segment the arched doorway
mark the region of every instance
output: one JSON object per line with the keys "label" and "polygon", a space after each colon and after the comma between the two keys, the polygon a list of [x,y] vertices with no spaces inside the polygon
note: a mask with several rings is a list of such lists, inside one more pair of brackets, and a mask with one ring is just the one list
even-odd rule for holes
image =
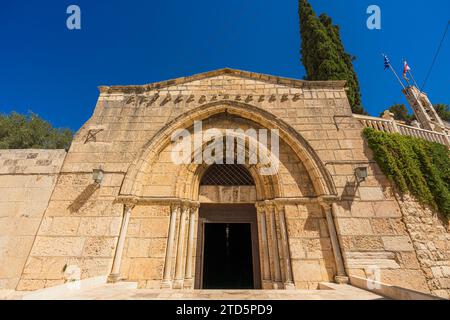
{"label": "arched doorway", "polygon": [[[258,288],[258,279],[262,289],[284,289],[303,288],[311,282],[317,283],[331,278],[334,271],[325,219],[321,206],[322,199],[334,196],[335,190],[330,174],[309,145],[295,130],[268,113],[252,106],[223,101],[219,103],[212,103],[189,111],[171,122],[154,136],[130,168],[121,189],[121,198],[139,205],[147,205],[164,207],[168,215],[165,253],[161,270],[162,278],[156,277],[149,279],[163,288],[183,289],[203,288],[204,247],[198,244],[205,243],[204,232],[199,232],[199,219],[218,219],[221,206],[225,220],[215,222],[225,224],[219,232],[226,232],[226,224],[231,224],[232,215],[226,212],[242,212],[236,216],[242,219],[247,213],[252,221],[256,210],[257,231],[250,234],[257,236],[258,240],[250,242],[257,244],[257,250],[252,249],[252,257],[259,254],[259,259],[251,266],[258,269],[254,276],[253,288]],[[194,133],[194,121],[202,121],[204,130],[215,129],[221,131],[224,138],[234,138],[246,155],[244,167],[253,179],[253,185],[244,185],[240,181],[230,184],[212,181],[208,187],[204,181],[206,172],[215,168],[204,161],[197,163],[195,156],[203,153],[215,144],[207,139],[194,146],[185,156],[187,163],[175,164],[169,159],[172,150],[171,133],[180,128],[186,128],[190,133]],[[248,163],[247,159],[253,154],[250,142],[260,148],[259,140],[246,132],[250,128],[279,130],[279,170],[273,175],[263,174],[262,166]],[[304,251],[320,252],[313,258],[304,255]],[[218,168],[222,166],[229,171],[231,167],[217,164]],[[141,270],[137,260],[135,270]],[[138,274],[137,279],[149,278]],[[315,273],[309,272],[311,264]],[[242,176],[242,172],[234,176]]]}
{"label": "arched doorway", "polygon": [[[197,246],[195,288],[200,289],[261,289],[261,280],[259,260],[258,233],[256,210],[252,194],[256,194],[255,183],[250,173],[243,165],[233,164],[213,164],[206,170],[200,182],[200,194],[206,197],[214,198],[214,203],[201,203],[199,210],[198,241]],[[246,194],[241,197],[241,192]]]}

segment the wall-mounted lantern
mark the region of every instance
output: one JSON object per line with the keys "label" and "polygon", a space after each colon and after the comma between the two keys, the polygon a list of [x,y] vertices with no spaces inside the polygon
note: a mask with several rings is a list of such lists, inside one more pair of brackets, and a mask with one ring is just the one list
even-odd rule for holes
{"label": "wall-mounted lantern", "polygon": [[100,184],[102,183],[104,175],[104,172],[102,168],[101,167],[97,169],[93,169],[93,179],[95,183]]}
{"label": "wall-mounted lantern", "polygon": [[365,181],[365,180],[368,176],[368,168],[366,167],[359,167],[355,168],[355,175],[357,179],[358,183]]}

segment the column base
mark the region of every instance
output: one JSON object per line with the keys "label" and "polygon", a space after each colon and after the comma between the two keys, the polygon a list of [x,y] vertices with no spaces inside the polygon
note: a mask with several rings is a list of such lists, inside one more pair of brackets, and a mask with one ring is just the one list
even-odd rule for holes
{"label": "column base", "polygon": [[168,280],[163,280],[161,284],[161,289],[171,289],[172,287],[172,281]]}
{"label": "column base", "polygon": [[266,290],[270,290],[273,289],[273,285],[272,281],[268,280],[263,280],[262,283],[262,289]]}
{"label": "column base", "polygon": [[287,290],[295,290],[295,284],[292,282],[286,282],[284,285],[284,289]]}
{"label": "column base", "polygon": [[175,280],[172,285],[172,289],[183,289],[184,279],[180,280]]}
{"label": "column base", "polygon": [[186,289],[194,289],[194,280],[192,279],[185,279],[183,284],[183,288]]}
{"label": "column base", "polygon": [[348,284],[349,282],[349,278],[346,276],[335,276],[335,278],[334,279],[337,284]]}
{"label": "column base", "polygon": [[273,289],[278,290],[280,290],[284,289],[284,284],[281,282],[274,282],[273,285]]}
{"label": "column base", "polygon": [[121,280],[120,275],[121,274],[110,274],[107,278],[107,283],[116,283],[120,281]]}

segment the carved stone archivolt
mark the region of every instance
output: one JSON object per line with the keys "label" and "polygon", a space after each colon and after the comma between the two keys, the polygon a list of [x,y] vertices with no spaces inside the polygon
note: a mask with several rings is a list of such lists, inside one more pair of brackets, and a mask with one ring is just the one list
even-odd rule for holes
{"label": "carved stone archivolt", "polygon": [[[127,173],[120,192],[121,195],[132,195],[139,196],[143,178],[139,175],[145,175],[156,160],[160,153],[170,141],[170,134],[179,128],[188,128],[192,126],[194,122],[204,120],[216,114],[226,113],[252,121],[264,128],[275,128],[279,130],[280,137],[292,150],[294,154],[307,168],[317,196],[332,196],[336,195],[336,189],[330,174],[313,149],[305,139],[296,131],[288,125],[277,118],[273,115],[259,108],[240,102],[217,101],[213,103],[209,103],[187,112],[181,115],[170,122],[152,138],[142,150],[140,155],[130,167]],[[182,198],[192,199],[190,195]],[[274,198],[280,195],[275,195],[267,198]],[[188,170],[193,171],[193,167]]]}

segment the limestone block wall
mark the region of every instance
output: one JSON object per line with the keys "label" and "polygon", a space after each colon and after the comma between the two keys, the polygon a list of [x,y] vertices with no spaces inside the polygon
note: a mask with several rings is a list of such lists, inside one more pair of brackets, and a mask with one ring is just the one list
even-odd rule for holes
{"label": "limestone block wall", "polygon": [[[382,173],[378,166],[373,160],[371,152],[362,139],[355,137],[347,147],[346,142],[338,141],[344,146],[354,155],[353,160],[343,161],[330,161],[328,167],[333,176],[341,198],[337,205],[335,220],[347,274],[366,277],[372,277],[374,272],[378,272],[379,280],[383,282],[424,292],[430,292],[424,273],[420,266],[411,238],[407,230],[403,214],[393,192],[391,184]],[[354,173],[355,168],[361,166],[368,166],[368,176],[365,181],[358,182]]]}
{"label": "limestone block wall", "polygon": [[431,293],[444,298],[450,299],[450,227],[449,222],[442,217],[435,211],[427,207],[422,206],[414,199],[407,195],[402,198],[397,196],[399,200],[407,230],[411,238],[420,266],[424,273]]}
{"label": "limestone block wall", "polygon": [[336,267],[325,217],[321,207],[317,204],[302,204],[298,205],[285,205],[286,222],[288,234],[293,276],[296,289],[318,289],[318,284],[324,281],[328,281],[332,282],[336,273]]}
{"label": "limestone block wall", "polygon": [[[169,226],[170,206],[160,205],[140,205],[133,208],[128,229],[122,262],[121,271],[121,275],[125,280],[138,282],[138,288],[160,288],[163,275],[166,249]],[[175,262],[171,265],[175,266]]]}
{"label": "limestone block wall", "polygon": [[338,207],[337,229],[340,240],[346,267],[349,274],[366,277],[372,277],[374,272],[379,272],[379,280],[385,283],[404,287],[423,292],[429,292],[424,273],[420,266],[411,238],[407,231],[401,211],[397,202],[388,200],[384,201],[375,201],[345,202]]}
{"label": "limestone block wall", "polygon": [[34,240],[57,179],[66,154],[65,150],[33,150],[0,150],[0,289],[15,289],[20,277]]}
{"label": "limestone block wall", "polygon": [[97,276],[106,275],[110,272],[123,214],[123,205],[114,201],[117,195],[124,175],[113,173],[106,173],[101,185],[95,184],[92,177],[92,172],[80,173],[72,173],[62,171],[57,182],[30,253],[22,273],[17,289],[27,291],[63,284],[73,277],[70,273],[76,272],[83,279]]}

